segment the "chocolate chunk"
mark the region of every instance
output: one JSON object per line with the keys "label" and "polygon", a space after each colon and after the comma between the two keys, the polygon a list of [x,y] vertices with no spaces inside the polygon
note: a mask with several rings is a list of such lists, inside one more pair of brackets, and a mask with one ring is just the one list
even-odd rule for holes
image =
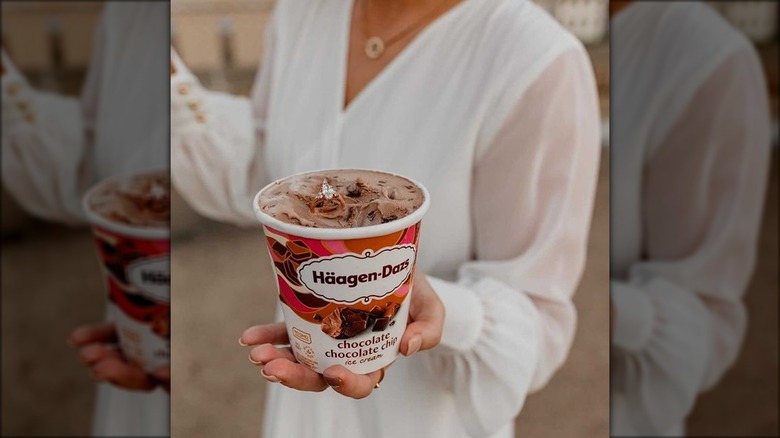
{"label": "chocolate chunk", "polygon": [[300,241],[288,241],[286,246],[289,251],[289,257],[294,260],[300,264],[313,257],[313,253],[304,242]]}
{"label": "chocolate chunk", "polygon": [[382,218],[382,223],[387,223],[397,219],[397,216],[395,215],[390,215]]}
{"label": "chocolate chunk", "polygon": [[337,339],[340,337],[342,330],[342,326],[341,309],[337,308],[323,319],[321,324],[321,328],[324,333],[333,338]]}
{"label": "chocolate chunk", "polygon": [[271,252],[283,261],[273,262],[281,274],[292,284],[299,286],[301,285],[297,275],[297,270],[300,264],[310,259],[316,257],[310,249],[303,241],[289,241],[284,245],[274,239],[268,238],[268,241]]}
{"label": "chocolate chunk", "polygon": [[352,198],[356,198],[360,196],[362,191],[361,187],[356,183],[352,183],[347,186],[347,196],[351,197]]}
{"label": "chocolate chunk", "polygon": [[400,308],[400,305],[396,303],[388,303],[388,304],[383,314],[383,318],[384,317],[392,319],[397,313]]}
{"label": "chocolate chunk", "polygon": [[127,280],[125,270],[125,264],[121,263],[112,263],[106,262],[105,265],[106,269],[118,280],[122,283],[127,283]]}
{"label": "chocolate chunk", "polygon": [[384,309],[381,307],[377,305],[376,304],[369,312],[369,313],[375,316],[380,317],[384,315]]}
{"label": "chocolate chunk", "polygon": [[321,308],[327,306],[328,302],[319,298],[312,294],[308,293],[303,293],[296,290],[292,290],[301,303],[311,308]]}
{"label": "chocolate chunk", "polygon": [[366,330],[368,323],[368,313],[363,312],[347,308],[342,310],[341,315],[343,321],[342,325],[341,334],[341,338],[350,338],[355,336]]}
{"label": "chocolate chunk", "polygon": [[338,308],[332,312],[322,320],[321,325],[322,331],[331,337],[337,339],[344,339],[353,337],[361,333],[367,329],[369,322],[369,313],[357,310],[346,308]]}
{"label": "chocolate chunk", "polygon": [[316,321],[322,321],[323,318],[318,314],[315,314],[313,318]]}
{"label": "chocolate chunk", "polygon": [[288,250],[284,245],[274,239],[268,238],[271,250],[280,258],[284,258]]}
{"label": "chocolate chunk", "polygon": [[274,262],[274,264],[281,274],[286,278],[288,282],[294,285],[298,286],[302,285],[298,279],[296,271],[292,261],[287,260],[280,262]]}
{"label": "chocolate chunk", "polygon": [[388,326],[391,320],[391,318],[383,317],[379,317],[381,318],[377,318],[372,330],[373,332],[377,332],[384,331]]}

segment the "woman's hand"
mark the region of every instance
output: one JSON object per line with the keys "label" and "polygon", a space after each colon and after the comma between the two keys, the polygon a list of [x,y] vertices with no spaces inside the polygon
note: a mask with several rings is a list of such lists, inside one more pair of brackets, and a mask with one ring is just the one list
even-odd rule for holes
{"label": "woman's hand", "polygon": [[[239,343],[244,346],[254,346],[249,355],[250,362],[261,367],[261,374],[267,381],[303,391],[322,391],[329,386],[342,395],[357,399],[369,396],[384,375],[384,370],[378,370],[366,375],[355,374],[340,365],[330,367],[321,375],[304,365],[297,363],[289,346],[289,340],[284,323],[276,323],[255,326],[246,330],[239,339]],[[417,273],[414,282],[414,290],[410,298],[409,322],[400,342],[400,352],[406,356],[435,347],[440,341],[445,314],[443,304],[424,276]]]}
{"label": "woman's hand", "polygon": [[89,325],[82,326],[74,330],[68,340],[69,345],[79,349],[80,360],[90,369],[92,375],[96,380],[109,382],[121,388],[139,391],[151,391],[159,385],[170,393],[170,365],[161,366],[150,375],[136,365],[125,360],[117,346],[117,334],[114,324],[106,323],[105,324]]}

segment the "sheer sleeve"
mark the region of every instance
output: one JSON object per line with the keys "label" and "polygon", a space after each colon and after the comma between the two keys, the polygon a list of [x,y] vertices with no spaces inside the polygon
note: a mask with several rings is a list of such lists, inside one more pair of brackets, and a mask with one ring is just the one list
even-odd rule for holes
{"label": "sheer sleeve", "polygon": [[613,390],[627,401],[629,419],[637,432],[651,435],[663,433],[682,422],[691,409],[698,393],[714,385],[736,358],[745,331],[747,315],[741,299],[752,273],[768,168],[770,125],[764,77],[758,60],[752,49],[744,49],[726,58],[703,83],[663,142],[649,150],[645,164],[643,186],[643,229],[646,258],[630,267],[627,281],[613,280],[611,295],[615,311],[613,325]]}
{"label": "sheer sleeve", "polygon": [[84,157],[86,144],[82,107],[79,99],[39,91],[33,88],[16,68],[10,58],[2,51],[2,61],[4,72],[2,79],[2,183],[24,210],[39,218],[71,224],[77,224],[83,221],[80,199],[86,184],[82,170],[82,161]]}
{"label": "sheer sleeve", "polygon": [[271,19],[266,31],[265,46],[260,72],[254,86],[252,99],[205,90],[172,49],[173,67],[171,86],[171,173],[175,187],[195,210],[207,217],[240,225],[252,225],[257,224],[251,206],[253,197],[264,184],[262,154],[264,143],[264,121],[270,87],[271,67],[273,56],[275,20]]}
{"label": "sheer sleeve", "polygon": [[475,259],[461,266],[455,282],[430,277],[430,282],[444,303],[446,315],[441,344],[425,357],[433,373],[452,391],[465,426],[472,436],[487,436],[506,425],[518,414],[528,393],[542,387],[566,359],[575,331],[576,313],[571,299],[583,270],[596,181],[600,146],[599,107],[593,72],[585,51],[580,46],[560,53],[510,108],[500,128],[486,147],[477,150],[472,191]]}

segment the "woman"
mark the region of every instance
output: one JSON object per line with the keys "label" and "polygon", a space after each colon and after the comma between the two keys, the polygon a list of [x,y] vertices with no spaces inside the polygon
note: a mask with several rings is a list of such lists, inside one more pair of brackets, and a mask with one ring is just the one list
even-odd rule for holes
{"label": "woman", "polygon": [[746,330],[747,316],[742,298],[753,270],[769,162],[770,132],[769,107],[761,64],[750,42],[706,4],[695,2],[637,2],[615,15],[612,25],[612,120],[611,281],[613,351],[611,366],[612,433],[622,436],[683,436],[685,419],[692,410],[698,394],[714,386],[735,361]]}
{"label": "woman", "polygon": [[[167,115],[168,49],[159,42],[168,40],[169,7],[166,3],[106,3],[95,37],[94,51],[80,100],[35,90],[25,79],[4,51],[2,59],[2,173],[4,187],[27,212],[44,219],[74,225],[87,226],[81,205],[82,194],[93,184],[110,176],[167,167],[169,159]],[[167,386],[169,367],[162,367],[152,376],[125,361],[115,348],[116,334],[113,324],[102,323],[77,328],[68,339],[96,381],[107,382],[99,386],[92,430],[94,436],[160,436],[169,434],[169,395],[161,386]],[[100,292],[89,291],[97,300]]]}
{"label": "woman", "polygon": [[389,368],[378,390],[383,371],[360,377],[337,368],[319,375],[291,361],[278,325],[253,326],[238,341],[251,346],[250,359],[272,385],[264,423],[265,437],[366,436],[377,431],[389,436],[512,437],[514,420],[529,393],[542,387],[565,360],[575,329],[575,312],[571,299],[582,271],[599,155],[599,112],[593,72],[582,45],[532,2],[515,0],[324,1],[279,3],[267,31],[265,56],[250,100],[206,91],[176,57],[172,82],[172,176],[175,185],[192,206],[206,216],[243,225],[255,225],[250,199],[268,181],[301,171],[330,167],[372,168],[405,174],[427,185],[433,202],[424,222],[416,280],[411,323],[401,343],[402,357]]}

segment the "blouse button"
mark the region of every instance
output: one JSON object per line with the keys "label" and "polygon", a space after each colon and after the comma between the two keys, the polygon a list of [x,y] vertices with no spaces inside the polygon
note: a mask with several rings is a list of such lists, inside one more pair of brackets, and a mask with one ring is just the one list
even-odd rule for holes
{"label": "blouse button", "polygon": [[178,86],[178,91],[180,95],[187,95],[189,92],[189,86],[186,84],[182,84]]}
{"label": "blouse button", "polygon": [[196,111],[199,109],[199,105],[197,101],[190,101],[189,103],[188,101],[188,106],[192,111]]}
{"label": "blouse button", "polygon": [[23,100],[22,100],[18,102],[17,105],[20,110],[25,111],[29,108],[28,102]]}
{"label": "blouse button", "polygon": [[36,119],[35,114],[31,112],[25,112],[25,120],[29,123],[34,123]]}
{"label": "blouse button", "polygon": [[10,84],[6,87],[6,91],[7,91],[9,95],[14,96],[18,93],[19,89],[19,86],[16,84]]}
{"label": "blouse button", "polygon": [[205,113],[201,112],[198,112],[196,115],[196,119],[198,122],[199,123],[205,123],[206,119],[206,117]]}

